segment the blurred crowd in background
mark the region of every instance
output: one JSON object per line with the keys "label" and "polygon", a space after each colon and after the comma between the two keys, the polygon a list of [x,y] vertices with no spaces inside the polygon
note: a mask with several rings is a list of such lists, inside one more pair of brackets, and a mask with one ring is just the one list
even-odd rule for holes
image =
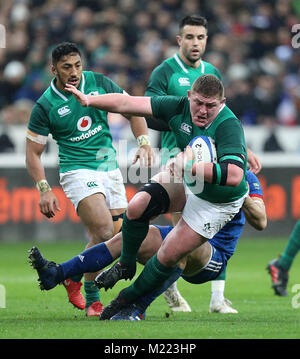
{"label": "blurred crowd in background", "polygon": [[[34,103],[49,85],[52,75],[50,68],[50,57],[53,47],[60,42],[71,41],[79,45],[84,56],[84,69],[103,73],[132,95],[143,95],[150,75],[154,67],[178,51],[176,40],[179,22],[182,17],[189,14],[198,14],[206,17],[208,21],[208,42],[206,52],[203,59],[215,65],[221,72],[226,90],[227,103],[245,125],[286,126],[300,126],[300,42],[297,48],[292,46],[292,26],[300,23],[300,0],[294,0],[102,0],[0,0],[0,24],[4,25],[6,33],[6,48],[0,48],[0,123],[6,126],[27,123]],[[9,145],[2,147],[9,151]]]}

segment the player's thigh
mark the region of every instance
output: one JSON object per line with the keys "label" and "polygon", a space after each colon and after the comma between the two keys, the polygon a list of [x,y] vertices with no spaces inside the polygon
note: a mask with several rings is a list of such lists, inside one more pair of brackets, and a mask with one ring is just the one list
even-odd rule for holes
{"label": "player's thigh", "polygon": [[113,233],[113,222],[111,214],[107,206],[104,194],[102,193],[96,193],[87,197],[86,197],[79,202],[77,211],[79,216],[89,232],[101,232],[99,231],[106,232],[104,231],[111,232],[111,237]]}
{"label": "player's thigh", "polygon": [[179,222],[167,236],[164,241],[158,252],[157,258],[163,265],[170,266],[176,265],[179,261],[187,255],[196,248],[200,246],[208,240],[200,235],[187,225],[185,221],[182,218]]}
{"label": "player's thigh", "polygon": [[182,213],[180,212],[173,212],[175,213],[171,213],[171,221],[173,226],[174,226],[178,223],[182,216]]}

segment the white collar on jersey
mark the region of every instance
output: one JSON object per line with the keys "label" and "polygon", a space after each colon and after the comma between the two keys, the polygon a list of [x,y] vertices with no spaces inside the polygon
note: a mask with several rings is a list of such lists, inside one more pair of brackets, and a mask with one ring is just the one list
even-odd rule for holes
{"label": "white collar on jersey", "polygon": [[222,111],[225,106],[225,102],[220,108],[218,114]]}
{"label": "white collar on jersey", "polygon": [[[65,101],[68,101],[68,98],[59,90],[57,88],[54,83],[55,78],[53,79],[52,79],[51,83],[51,87],[54,92]],[[83,94],[84,93],[85,79],[85,77],[83,73],[82,72],[82,77],[80,90]]]}
{"label": "white collar on jersey", "polygon": [[[188,69],[185,66],[185,65],[179,57],[178,54],[175,54],[174,57],[179,66],[180,66],[185,73],[189,73]],[[201,60],[200,64],[199,68],[200,66],[201,73],[204,73],[205,69],[205,66],[203,61]]]}

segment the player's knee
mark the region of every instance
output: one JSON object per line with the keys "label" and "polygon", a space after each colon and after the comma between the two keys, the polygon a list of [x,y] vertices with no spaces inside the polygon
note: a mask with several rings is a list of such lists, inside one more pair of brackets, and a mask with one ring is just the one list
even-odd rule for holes
{"label": "player's knee", "polygon": [[101,236],[102,241],[104,242],[112,238],[112,237],[114,233],[114,231],[113,227],[109,227],[111,228],[106,228],[102,230],[100,234]]}
{"label": "player's knee", "polygon": [[170,204],[170,199],[168,194],[165,188],[160,184],[154,181],[150,181],[142,187],[139,191],[134,197],[130,203],[127,209],[127,216],[129,220],[135,219],[139,221],[148,221],[158,216],[159,215],[167,212],[169,208]]}
{"label": "player's knee", "polygon": [[130,220],[134,220],[140,218],[146,209],[151,199],[151,197],[148,193],[141,191],[136,194],[133,198],[128,205],[126,212],[127,218]]}
{"label": "player's knee", "polygon": [[159,258],[159,261],[163,266],[171,268],[169,267],[176,267],[174,266],[178,265],[178,261],[174,258],[166,256],[164,256]]}
{"label": "player's knee", "polygon": [[170,251],[166,250],[165,249],[163,245],[162,245],[157,254],[157,258],[161,264],[167,267],[173,267],[177,265],[178,265],[179,259],[175,256],[170,254]]}
{"label": "player's knee", "polygon": [[90,242],[94,245],[103,242],[105,242],[111,238],[112,238],[114,232],[114,228],[111,226],[102,226],[100,227],[95,228],[91,231],[90,232]]}
{"label": "player's knee", "polygon": [[181,251],[174,243],[171,244],[164,240],[157,253],[157,257],[161,264],[168,267],[181,266],[179,267],[184,268],[186,262],[185,261],[186,254]]}

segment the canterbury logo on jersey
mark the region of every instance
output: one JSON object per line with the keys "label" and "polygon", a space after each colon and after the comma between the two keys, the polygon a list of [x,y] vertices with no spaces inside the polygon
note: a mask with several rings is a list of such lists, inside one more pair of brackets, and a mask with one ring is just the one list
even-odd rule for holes
{"label": "canterbury logo on jersey", "polygon": [[62,117],[71,113],[71,111],[68,105],[67,105],[65,106],[64,106],[58,109],[58,111],[57,111],[60,116],[61,117]]}
{"label": "canterbury logo on jersey", "polygon": [[90,188],[94,187],[98,187],[98,184],[93,181],[89,181],[91,182],[87,182],[87,186]]}
{"label": "canterbury logo on jersey", "polygon": [[188,124],[184,123],[181,123],[180,130],[186,133],[187,134],[191,134],[192,128],[192,126]]}
{"label": "canterbury logo on jersey", "polygon": [[185,77],[180,77],[178,80],[180,86],[191,86],[189,78]]}

